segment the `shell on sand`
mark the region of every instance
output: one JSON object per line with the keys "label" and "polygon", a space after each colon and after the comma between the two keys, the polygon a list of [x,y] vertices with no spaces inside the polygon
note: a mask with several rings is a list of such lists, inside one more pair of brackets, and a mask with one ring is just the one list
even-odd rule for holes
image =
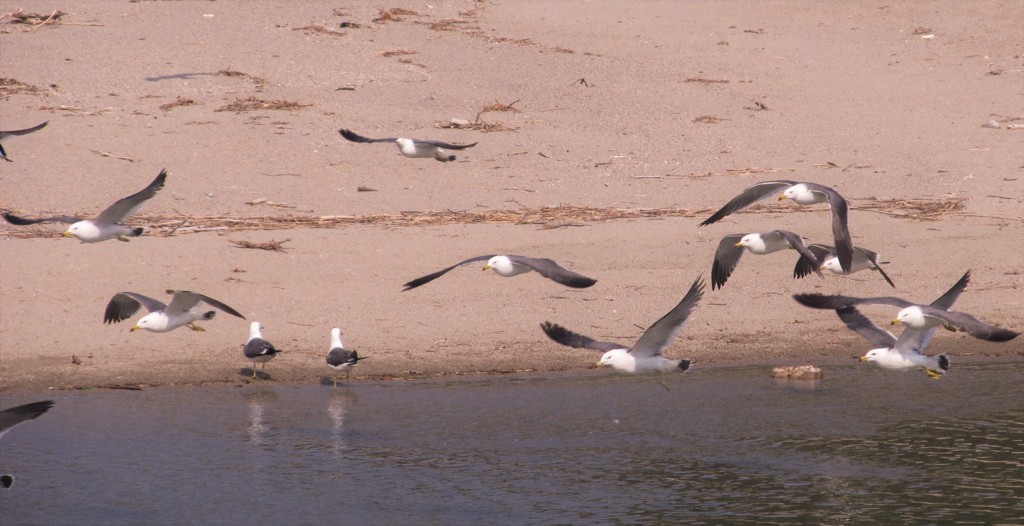
{"label": "shell on sand", "polygon": [[772,373],[773,378],[791,379],[798,380],[813,380],[822,378],[822,372],[820,368],[812,365],[803,365],[799,366],[782,366],[773,368]]}

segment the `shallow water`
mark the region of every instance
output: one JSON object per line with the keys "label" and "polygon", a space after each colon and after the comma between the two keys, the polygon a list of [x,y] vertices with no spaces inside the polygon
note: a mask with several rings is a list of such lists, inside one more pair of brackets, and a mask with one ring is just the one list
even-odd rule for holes
{"label": "shallow water", "polygon": [[[607,374],[503,376],[409,382],[355,383],[351,387],[256,385],[225,387],[51,393],[57,404],[49,413],[10,432],[0,443],[0,471],[16,473],[15,488],[0,494],[0,521],[4,524],[340,523],[351,524],[669,524],[884,523],[1019,523],[1024,502],[1024,364],[958,365],[937,382],[920,373],[892,373],[865,365],[830,368],[814,390],[774,382],[763,367],[698,369],[682,375],[625,377]],[[2,408],[42,398],[37,397],[0,400]]]}

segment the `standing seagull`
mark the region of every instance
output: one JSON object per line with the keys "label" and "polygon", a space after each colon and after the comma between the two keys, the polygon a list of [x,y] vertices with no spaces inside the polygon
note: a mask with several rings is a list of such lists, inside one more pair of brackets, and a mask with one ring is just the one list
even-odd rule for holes
{"label": "standing seagull", "polygon": [[162,170],[154,180],[144,189],[134,194],[116,201],[95,218],[91,220],[67,216],[58,216],[34,219],[22,218],[9,213],[3,213],[3,217],[10,223],[22,226],[54,221],[73,224],[62,234],[66,236],[73,236],[86,243],[93,243],[115,238],[121,241],[129,241],[128,237],[138,237],[144,232],[142,227],[132,228],[124,226],[122,222],[140,208],[144,202],[153,197],[164,185],[167,174],[166,170]]}
{"label": "standing seagull", "polygon": [[598,363],[599,366],[610,366],[617,372],[627,374],[657,372],[687,371],[690,366],[690,360],[670,360],[662,356],[662,350],[670,344],[682,329],[688,317],[703,296],[704,284],[699,276],[678,305],[648,328],[631,348],[620,344],[596,341],[588,337],[573,332],[559,325],[548,322],[541,323],[542,330],[555,342],[574,348],[585,348],[605,352]]}
{"label": "standing seagull", "polygon": [[[892,320],[891,325],[903,324],[908,328],[921,331],[941,326],[953,332],[962,331],[976,338],[996,342],[1013,340],[1019,333],[982,322],[971,315],[962,312],[950,311],[943,304],[919,305],[900,298],[892,297],[875,297],[861,298],[838,295],[826,296],[819,294],[795,294],[794,299],[801,304],[811,308],[836,310],[861,304],[883,304],[901,308],[896,318]],[[970,271],[967,271],[954,287],[965,287],[970,278]]]}
{"label": "standing seagull", "polygon": [[346,139],[353,142],[364,143],[393,142],[397,144],[402,155],[412,158],[419,158],[432,157],[441,162],[456,161],[456,156],[444,150],[462,150],[476,145],[476,143],[461,145],[429,140],[422,140],[403,138],[385,138],[373,139],[361,136],[347,129],[340,129],[339,133]]}
{"label": "standing seagull", "polygon": [[789,199],[800,205],[807,205],[828,202],[832,215],[832,227],[837,256],[844,271],[850,272],[852,261],[852,242],[848,228],[848,205],[845,199],[834,189],[815,183],[779,180],[760,182],[746,189],[707,219],[700,223],[700,226],[709,225],[762,199],[780,190],[785,190],[778,200]]}
{"label": "standing seagull", "polygon": [[256,366],[257,362],[263,364],[262,369],[266,377],[265,369],[266,363],[273,359],[280,351],[275,348],[270,342],[262,338],[260,322],[254,321],[250,325],[249,339],[243,347],[243,353],[245,357],[253,362],[253,378],[257,378]]}
{"label": "standing seagull", "polygon": [[[7,433],[11,428],[26,421],[34,419],[46,412],[54,405],[54,401],[40,401],[10,408],[0,411],[0,437]],[[13,485],[14,479],[12,475],[6,474],[0,476],[0,487],[8,489]]]}
{"label": "standing seagull", "polygon": [[[879,254],[870,250],[859,247],[853,247],[853,256],[852,267],[849,273],[843,271],[838,260],[834,247],[818,244],[812,244],[807,247],[816,257],[820,264],[817,269],[818,271],[827,270],[835,274],[852,274],[867,269],[876,271],[895,289],[894,283],[885,271],[881,267],[882,262]],[[803,278],[815,270],[802,256],[796,263],[794,270],[794,277]]]}
{"label": "standing seagull", "polygon": [[[341,338],[341,328],[333,328],[331,331],[331,339],[330,348],[326,360],[327,365],[335,371],[346,373],[346,383],[348,383],[352,368],[356,366],[359,360],[369,358],[365,357],[360,358],[356,350],[345,350]],[[337,376],[332,376],[333,385],[336,389]]]}
{"label": "standing seagull", "polygon": [[[19,136],[29,134],[44,128],[48,123],[48,121],[44,121],[44,122],[35,126],[26,129],[5,131],[0,131],[0,140],[4,140],[8,137],[15,136]],[[8,158],[6,152],[3,148],[2,144],[0,144],[0,158],[9,162],[14,162]]]}
{"label": "standing seagull", "polygon": [[482,270],[491,270],[504,277],[511,277],[531,271],[535,271],[544,277],[566,286],[574,288],[586,288],[595,284],[596,280],[568,270],[562,267],[553,260],[544,258],[533,258],[515,255],[485,255],[470,258],[441,270],[415,279],[404,284],[403,291],[412,289],[428,283],[454,269],[474,262],[488,261]]}
{"label": "standing seagull", "polygon": [[134,315],[142,305],[150,312],[138,320],[131,330],[145,329],[154,332],[167,332],[182,326],[187,326],[194,331],[205,331],[193,323],[198,320],[211,320],[215,315],[215,311],[200,312],[191,310],[201,302],[245,320],[244,316],[228,305],[202,294],[181,290],[167,290],[166,293],[172,295],[171,303],[167,305],[155,299],[133,292],[119,292],[113,296],[106,307],[104,315],[104,324],[118,323]]}
{"label": "standing seagull", "polygon": [[[753,254],[764,255],[786,249],[795,249],[800,255],[800,260],[813,269],[817,269],[820,263],[814,254],[804,246],[802,238],[798,235],[792,232],[781,230],[776,230],[766,233],[737,234],[726,236],[721,240],[715,254],[712,269],[712,289],[721,288],[725,283],[735,268],[745,249]],[[817,270],[820,277],[821,272]]]}

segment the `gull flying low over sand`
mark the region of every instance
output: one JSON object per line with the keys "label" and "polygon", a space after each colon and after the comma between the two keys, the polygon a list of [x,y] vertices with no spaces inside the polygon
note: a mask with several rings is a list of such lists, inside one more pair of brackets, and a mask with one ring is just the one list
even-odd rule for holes
{"label": "gull flying low over sand", "polygon": [[[820,264],[817,271],[828,270],[835,274],[852,274],[867,269],[877,271],[895,289],[894,283],[885,271],[880,267],[884,263],[878,253],[859,247],[853,247],[853,254],[852,267],[849,273],[843,271],[838,260],[834,247],[820,244],[812,244],[807,247],[816,257]],[[794,270],[794,277],[803,278],[816,269],[810,266],[806,259],[801,257],[796,263]]]}
{"label": "gull flying low over sand", "polygon": [[715,253],[712,269],[712,289],[721,288],[726,282],[737,265],[745,249],[753,254],[764,255],[786,249],[795,249],[800,255],[800,261],[817,271],[820,277],[819,261],[814,254],[805,247],[801,236],[789,231],[775,230],[767,233],[735,234],[723,237]]}
{"label": "gull flying low over sand", "polygon": [[[794,299],[807,307],[834,310],[864,304],[877,304],[895,306],[901,309],[891,324],[895,325],[901,323],[908,328],[921,331],[941,326],[953,332],[960,331],[979,339],[997,342],[1010,341],[1020,333],[982,322],[971,315],[962,312],[950,311],[942,306],[916,304],[900,298],[892,297],[875,297],[861,298],[838,295],[828,296],[817,294],[795,294]],[[965,287],[970,278],[970,271],[967,271],[954,288]]]}
{"label": "gull flying low over sand", "polygon": [[845,199],[834,189],[814,183],[783,180],[760,182],[744,190],[706,220],[700,223],[700,226],[710,225],[731,214],[745,208],[778,191],[784,191],[778,199],[789,199],[800,205],[807,205],[828,202],[832,216],[832,229],[838,257],[843,271],[850,272],[852,262],[852,242],[848,228],[848,205]]}
{"label": "gull flying low over sand", "polygon": [[249,339],[243,347],[243,353],[245,357],[253,362],[252,373],[253,371],[253,379],[257,377],[256,364],[261,362],[263,371],[266,376],[265,369],[266,363],[275,357],[280,351],[275,348],[273,344],[263,338],[261,332],[261,327],[260,322],[255,321],[250,324]]}
{"label": "gull flying low over sand", "polygon": [[596,284],[595,280],[563,268],[551,259],[541,258],[533,258],[515,255],[484,255],[468,259],[438,271],[415,279],[404,284],[403,291],[412,289],[428,283],[454,269],[474,262],[488,261],[483,270],[491,269],[496,273],[504,277],[511,277],[531,271],[535,271],[544,277],[566,286],[574,288],[586,288]]}
{"label": "gull flying low over sand", "polygon": [[[36,418],[46,412],[54,405],[54,401],[39,401],[10,408],[0,411],[0,437],[4,436],[10,429],[22,423]],[[13,485],[14,479],[12,475],[6,474],[0,476],[0,487],[8,489]]]}
{"label": "gull flying low over sand", "polygon": [[[359,357],[357,351],[353,350],[345,350],[341,338],[341,328],[332,328],[330,335],[330,349],[326,358],[327,365],[332,369],[338,372],[345,372],[347,384],[351,373],[351,369],[355,367],[360,359],[366,359],[369,357]],[[333,387],[336,387],[337,377],[333,376]]]}
{"label": "gull flying low over sand", "polygon": [[107,305],[104,315],[104,323],[111,324],[120,322],[134,315],[142,305],[150,312],[138,320],[131,330],[145,329],[154,332],[167,332],[182,326],[187,326],[194,331],[204,331],[203,327],[193,324],[198,320],[211,320],[215,315],[215,310],[204,312],[192,310],[199,304],[203,303],[245,320],[245,317],[229,306],[212,298],[195,292],[180,290],[167,290],[166,293],[172,295],[171,303],[167,305],[155,299],[133,292],[120,292],[114,295]]}
{"label": "gull flying low over sand", "polygon": [[559,325],[548,322],[541,323],[541,327],[548,337],[560,344],[575,348],[583,348],[605,352],[597,365],[612,367],[616,372],[628,374],[636,373],[686,371],[690,366],[690,360],[669,360],[662,355],[662,351],[671,343],[682,329],[687,319],[702,297],[704,288],[703,280],[698,277],[680,302],[670,311],[646,330],[632,347],[613,343],[596,341],[588,337],[571,331]]}
{"label": "gull flying low over sand", "polygon": [[[925,356],[923,353],[938,327],[923,329],[906,328],[898,338],[873,323],[853,306],[845,306],[834,310],[851,331],[860,335],[875,347],[860,357],[860,361],[874,362],[884,369],[905,371],[910,369],[919,368],[931,377],[936,379],[949,370],[950,363],[947,355]],[[970,273],[966,272],[947,292],[930,304],[930,308],[947,311],[952,306],[969,283]]]}
{"label": "gull flying low over sand", "polygon": [[123,241],[129,241],[128,237],[138,237],[144,232],[142,227],[131,228],[121,224],[124,220],[135,212],[148,200],[155,196],[157,192],[164,186],[167,174],[166,170],[162,170],[154,180],[144,189],[134,194],[116,201],[95,218],[91,220],[67,216],[57,216],[33,219],[22,218],[9,213],[3,213],[3,217],[10,223],[21,226],[47,222],[55,222],[72,223],[62,235],[75,237],[81,241],[87,243],[99,242],[113,238]]}
{"label": "gull flying low over sand", "polygon": [[462,150],[476,145],[476,143],[461,145],[438,141],[401,138],[382,138],[374,139],[361,136],[347,129],[339,129],[340,134],[346,139],[353,142],[364,143],[391,142],[396,143],[402,155],[412,158],[432,157],[441,162],[456,161],[456,156],[444,150]]}
{"label": "gull flying low over sand", "polygon": [[[30,134],[43,128],[48,124],[48,121],[44,121],[44,122],[35,126],[25,129],[4,131],[0,131],[0,142],[8,137]],[[9,162],[14,162],[8,158],[6,152],[0,143],[0,158]]]}

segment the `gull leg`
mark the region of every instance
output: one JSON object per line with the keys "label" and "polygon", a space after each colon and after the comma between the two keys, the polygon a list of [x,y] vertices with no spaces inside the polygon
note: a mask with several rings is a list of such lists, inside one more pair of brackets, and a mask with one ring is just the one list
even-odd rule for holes
{"label": "gull leg", "polygon": [[957,329],[948,323],[946,323],[943,325],[946,330],[953,332],[957,332]]}
{"label": "gull leg", "polygon": [[118,234],[116,237],[117,240],[125,242],[130,242],[130,240],[122,234]]}
{"label": "gull leg", "polygon": [[193,331],[205,332],[205,329],[200,326],[194,324],[194,322],[186,325]]}
{"label": "gull leg", "polygon": [[252,377],[255,378],[256,378],[256,370],[255,363],[253,363],[252,366],[252,373],[253,371]]}
{"label": "gull leg", "polygon": [[337,377],[338,376],[334,375],[332,377],[333,384],[333,388],[336,388],[337,381]]}
{"label": "gull leg", "polygon": [[924,372],[930,377],[934,379],[939,379],[943,376],[942,375],[933,371],[929,369],[925,369]]}

